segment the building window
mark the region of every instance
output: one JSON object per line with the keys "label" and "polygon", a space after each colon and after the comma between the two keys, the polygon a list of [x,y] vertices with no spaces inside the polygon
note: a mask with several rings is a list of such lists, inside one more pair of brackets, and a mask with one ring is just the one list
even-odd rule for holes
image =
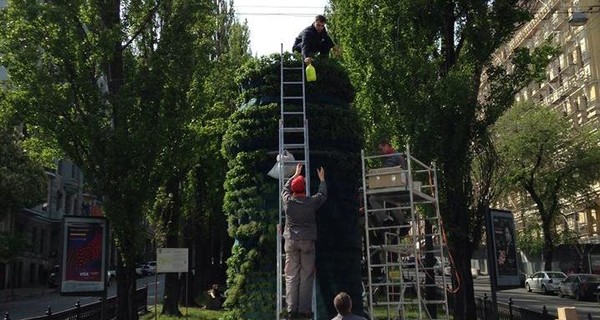
{"label": "building window", "polygon": [[592,102],[596,101],[596,85],[594,84],[595,85],[591,85],[589,91],[589,101]]}

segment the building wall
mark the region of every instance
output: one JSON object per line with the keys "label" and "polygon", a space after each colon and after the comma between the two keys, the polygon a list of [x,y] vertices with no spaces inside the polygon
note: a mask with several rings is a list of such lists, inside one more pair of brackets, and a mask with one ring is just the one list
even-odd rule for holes
{"label": "building wall", "polygon": [[[534,19],[522,27],[509,42],[497,51],[493,63],[510,67],[510,61],[515,48],[526,47],[532,49],[542,44],[544,40],[553,39],[553,42],[561,47],[561,53],[547,67],[545,81],[531,83],[516,95],[516,101],[531,100],[540,102],[568,116],[573,126],[580,126],[587,123],[596,126],[600,126],[600,1],[596,0],[537,1]],[[562,213],[566,215],[565,224],[578,233],[579,241],[583,243],[600,243],[600,185],[596,185],[595,189],[598,196],[592,205],[583,199],[580,203],[574,203]],[[513,210],[518,229],[523,214],[528,214],[529,210],[524,211],[517,208],[529,205],[512,203]],[[587,20],[584,24],[578,26],[568,22],[579,12],[584,12]],[[486,90],[484,77],[482,91]]]}
{"label": "building wall", "polygon": [[[54,265],[59,263],[59,254],[61,246],[61,220],[64,215],[83,215],[83,175],[80,169],[68,160],[59,160],[55,171],[47,171],[48,184],[46,202],[31,208],[24,208],[20,212],[9,216],[0,222],[0,231],[6,231],[25,235],[31,244],[30,249],[23,253],[16,262],[12,273],[9,265],[0,265],[0,289],[9,287],[11,275],[14,275],[14,287],[23,287],[34,286],[45,283],[48,273]],[[100,204],[96,201],[93,205],[97,207]]]}

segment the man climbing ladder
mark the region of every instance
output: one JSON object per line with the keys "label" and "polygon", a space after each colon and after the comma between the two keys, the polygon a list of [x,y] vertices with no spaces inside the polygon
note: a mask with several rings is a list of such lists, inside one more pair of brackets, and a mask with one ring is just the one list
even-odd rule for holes
{"label": "man climbing ladder", "polygon": [[[307,217],[294,214],[296,208],[305,207],[302,203],[309,201],[308,207],[312,207],[315,202],[324,202],[326,197],[326,189],[324,182],[324,169],[319,169],[318,174],[322,182],[325,194],[313,199],[310,192],[310,173],[308,123],[306,116],[305,85],[304,61],[300,60],[300,66],[284,66],[283,44],[281,44],[280,90],[279,153],[279,192],[283,196],[286,189],[290,197],[282,197],[279,202],[279,220],[277,236],[277,319],[313,319],[316,311],[316,300],[314,286],[314,240],[316,236],[316,224],[313,236],[305,232],[299,233],[298,227],[303,228]],[[308,250],[296,246],[295,240],[309,240],[308,244],[299,244],[308,246],[312,242],[312,263],[309,263],[309,256],[303,257]],[[293,180],[288,180],[285,174],[285,166],[296,166],[296,173]],[[283,155],[287,152],[292,153],[295,160],[287,160]],[[303,166],[307,177],[299,176]],[[285,236],[282,231],[284,225],[287,232]],[[305,296],[306,291],[310,298],[308,302]],[[314,211],[311,218],[314,224]],[[286,266],[284,276],[283,262]],[[304,193],[304,199],[300,199],[302,193]],[[286,246],[284,251],[284,236]]]}
{"label": "man climbing ladder", "polygon": [[312,299],[315,265],[315,241],[317,237],[317,231],[315,215],[318,208],[327,200],[327,189],[325,181],[325,172],[322,167],[316,170],[320,181],[318,191],[315,195],[306,197],[305,178],[301,175],[302,164],[298,163],[294,175],[286,182],[282,192],[282,200],[286,218],[283,236],[285,240],[285,250],[286,254],[285,265],[286,300],[288,314],[290,319],[312,319]]}

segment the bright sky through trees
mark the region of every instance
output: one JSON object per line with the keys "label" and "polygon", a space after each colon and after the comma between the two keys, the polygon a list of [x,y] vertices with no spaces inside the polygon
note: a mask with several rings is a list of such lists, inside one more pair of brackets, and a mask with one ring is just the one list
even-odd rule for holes
{"label": "bright sky through trees", "polygon": [[324,9],[327,4],[327,0],[305,0],[301,1],[283,0],[234,0],[234,7],[238,18],[242,21],[247,20],[250,31],[251,46],[252,54],[260,56],[280,52],[282,42],[284,51],[291,51],[294,39],[300,31],[312,23],[315,15],[324,13]]}

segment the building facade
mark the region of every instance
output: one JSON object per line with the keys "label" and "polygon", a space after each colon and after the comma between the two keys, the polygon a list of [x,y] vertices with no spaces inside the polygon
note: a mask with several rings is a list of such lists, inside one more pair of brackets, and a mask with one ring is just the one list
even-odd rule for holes
{"label": "building facade", "polygon": [[94,197],[83,193],[83,172],[69,160],[60,160],[57,164],[57,170],[46,170],[47,181],[47,194],[45,203],[32,208],[23,209],[19,212],[10,215],[0,222],[0,231],[24,235],[30,244],[29,249],[22,253],[12,265],[0,264],[0,289],[12,286],[16,288],[34,286],[45,283],[49,271],[55,265],[59,263],[59,259],[61,247],[61,220],[66,215],[102,215],[100,204]]}
{"label": "building facade", "polygon": [[[506,66],[510,71],[510,62],[515,49],[521,47],[533,49],[550,39],[561,48],[561,52],[547,67],[545,80],[541,82],[532,82],[516,95],[516,101],[536,101],[556,110],[567,116],[573,125],[592,124],[600,130],[600,93],[599,89],[600,69],[600,0],[550,0],[535,2],[533,19],[516,32],[514,37],[497,51],[492,64]],[[567,228],[572,232],[575,241],[582,245],[586,250],[600,252],[600,245],[595,248],[600,242],[600,184],[595,186],[596,198],[592,201],[582,197],[580,203],[569,203],[563,211],[564,219],[558,226],[559,230]],[[535,211],[530,202],[518,196],[514,199],[508,199],[507,207],[515,213],[516,228],[523,228],[525,222]],[[482,89],[485,85],[485,79],[483,79]]]}

